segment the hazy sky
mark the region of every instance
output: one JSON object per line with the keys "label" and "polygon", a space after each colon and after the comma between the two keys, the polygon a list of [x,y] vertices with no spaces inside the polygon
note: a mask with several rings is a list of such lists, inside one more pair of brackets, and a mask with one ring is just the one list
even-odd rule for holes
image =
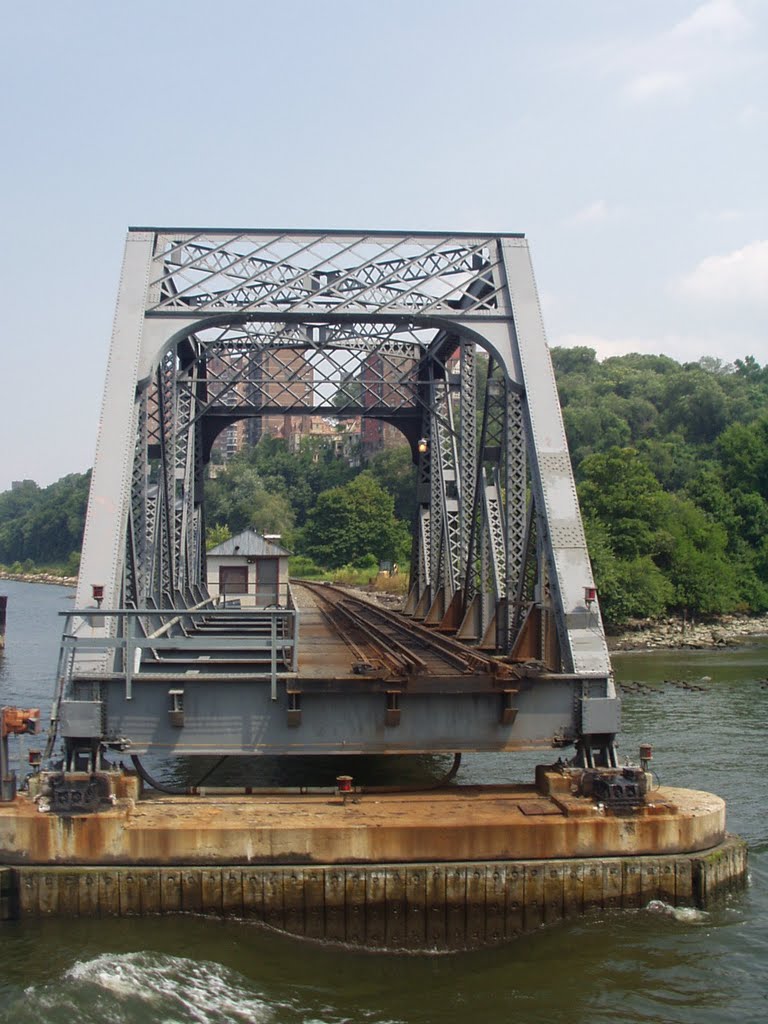
{"label": "hazy sky", "polygon": [[530,240],[550,344],[589,344],[601,354],[661,351],[683,361],[711,355],[727,361],[748,354],[768,363],[768,0],[413,0],[166,0],[5,1],[0,42],[3,238],[0,255],[4,294],[0,436],[0,491],[21,477],[44,484],[91,465],[125,229],[129,224],[524,231]]}

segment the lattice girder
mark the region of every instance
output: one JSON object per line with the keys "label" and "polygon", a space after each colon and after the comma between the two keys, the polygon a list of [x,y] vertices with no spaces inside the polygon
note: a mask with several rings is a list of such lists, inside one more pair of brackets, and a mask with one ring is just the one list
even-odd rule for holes
{"label": "lattice girder", "polygon": [[[608,676],[610,669],[598,610],[583,598],[592,578],[527,247],[523,236],[162,229],[133,229],[128,235],[85,538],[77,601],[87,605],[93,580],[104,581],[106,608],[120,608],[125,570],[135,593],[165,603],[202,587],[202,465],[216,418],[256,416],[273,412],[376,416],[402,423],[415,450],[420,429],[430,451],[420,467],[420,501],[413,584],[432,601],[441,589],[447,602],[456,593],[483,598],[485,626],[503,602],[515,604],[526,569],[526,491],[530,488],[551,586],[549,598],[566,670]],[[476,449],[474,355],[478,347],[490,353],[494,367],[482,452]],[[453,386],[445,362],[460,347],[459,379]],[[501,630],[501,648],[512,646],[516,615]]]}

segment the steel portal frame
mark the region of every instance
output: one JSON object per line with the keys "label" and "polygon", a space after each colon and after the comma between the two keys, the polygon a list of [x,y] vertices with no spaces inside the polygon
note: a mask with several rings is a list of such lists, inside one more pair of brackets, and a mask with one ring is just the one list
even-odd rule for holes
{"label": "steel portal frame", "polygon": [[[239,418],[277,414],[328,414],[380,418],[397,425],[409,441],[418,469],[418,507],[407,613],[475,645],[570,680],[571,701],[560,733],[592,745],[583,700],[601,700],[598,747],[611,746],[618,722],[618,707],[526,238],[520,235],[162,228],[131,228],[126,242],[79,575],[77,607],[88,607],[94,582],[103,587],[104,609],[192,607],[205,598],[204,469],[217,433]],[[115,663],[92,654],[76,656],[78,671],[96,679],[115,670]],[[427,714],[421,724],[424,750],[440,748]],[[478,352],[487,356],[487,378],[478,380]],[[106,636],[120,618],[108,617],[101,629]],[[479,749],[474,736],[466,749]]]}

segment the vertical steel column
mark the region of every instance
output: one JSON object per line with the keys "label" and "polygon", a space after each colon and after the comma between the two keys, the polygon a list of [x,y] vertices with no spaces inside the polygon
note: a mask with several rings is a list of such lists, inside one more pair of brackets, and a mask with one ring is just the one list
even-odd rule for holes
{"label": "vertical steel column", "polygon": [[442,522],[441,545],[443,553],[441,582],[444,589],[446,609],[452,600],[458,584],[463,564],[461,548],[460,523],[460,489],[459,466],[449,381],[445,379],[435,381],[435,410],[433,421],[436,438],[436,452]]}
{"label": "vertical steel column", "polygon": [[507,382],[506,395],[504,480],[506,541],[505,621],[501,623],[499,633],[504,649],[510,649],[512,641],[512,630],[517,619],[517,611],[513,606],[520,588],[520,582],[525,570],[527,509],[526,483],[527,479],[525,430],[521,398]]}
{"label": "vertical steel column", "polygon": [[148,589],[147,568],[147,542],[146,525],[149,514],[147,486],[148,414],[148,399],[147,392],[145,388],[137,398],[137,416],[133,471],[131,487],[131,506],[128,530],[130,550],[129,564],[131,569],[126,572],[126,589],[124,600],[126,606],[145,606]]}
{"label": "vertical steel column", "polygon": [[[140,358],[146,301],[154,238],[151,232],[134,232],[128,235],[121,273],[90,493],[76,600],[76,607],[85,608],[92,601],[91,584],[104,585],[104,608],[118,607],[122,597],[119,591],[122,582],[132,474],[134,467],[135,415],[135,384]],[[107,620],[107,630],[115,622],[110,616]]]}
{"label": "vertical steel column", "polygon": [[160,404],[161,426],[161,465],[163,489],[161,548],[161,602],[172,607],[174,603],[173,594],[176,577],[176,546],[175,511],[176,483],[175,479],[177,418],[176,413],[177,386],[176,373],[176,353],[174,349],[165,355],[160,366],[158,394]]}
{"label": "vertical steel column", "polygon": [[600,620],[596,605],[591,618],[585,604],[585,589],[594,586],[550,353],[546,341],[529,251],[524,240],[505,238],[501,243],[511,316],[508,331],[510,374],[515,373],[525,392],[525,422],[531,470],[531,484],[537,511],[537,541],[545,556],[550,589],[541,595],[551,604],[564,671],[610,675],[610,662],[601,623],[595,630],[591,624]]}
{"label": "vertical steel column", "polygon": [[467,578],[471,544],[471,537],[477,480],[477,427],[476,418],[477,398],[475,342],[463,339],[460,346],[460,378],[459,382],[460,448],[459,494],[460,508],[460,564],[457,582],[459,586]]}
{"label": "vertical steel column", "polygon": [[430,463],[430,588],[432,601],[437,600],[442,591],[442,570],[444,547],[444,510],[440,464],[440,434],[438,418],[439,394],[438,382],[434,378],[434,368],[430,366],[429,405],[430,427],[429,433]]}

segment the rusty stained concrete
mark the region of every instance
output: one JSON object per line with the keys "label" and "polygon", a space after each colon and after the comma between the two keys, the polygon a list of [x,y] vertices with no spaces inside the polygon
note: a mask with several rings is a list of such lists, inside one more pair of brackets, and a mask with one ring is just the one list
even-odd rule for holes
{"label": "rusty stained concrete", "polygon": [[653,793],[640,811],[617,814],[599,807],[587,798],[564,795],[543,796],[534,786],[519,786],[459,787],[419,794],[354,794],[345,799],[335,795],[146,796],[137,800],[124,796],[97,813],[60,815],[40,811],[37,804],[23,793],[0,807],[0,864],[95,865],[192,865],[197,864],[264,865],[473,861],[680,854],[712,849],[725,838],[725,803],[718,795],[664,787]]}
{"label": "rusty stained concrete", "polygon": [[103,917],[189,913],[252,919],[298,936],[377,949],[464,949],[499,943],[566,918],[608,910],[639,908],[656,899],[670,906],[709,907],[724,894],[742,889],[746,882],[747,858],[746,843],[729,835],[721,845],[707,852],[655,857],[424,864],[267,867],[190,866],[182,868],[150,867],[23,867],[0,869],[0,881],[5,875],[6,903],[0,907],[0,919],[58,916]]}
{"label": "rusty stained concrete", "polygon": [[729,835],[722,844],[707,852],[654,857],[624,857],[538,861],[510,861],[389,864],[345,864],[298,866],[74,867],[24,866],[0,868],[0,921],[58,916],[90,918],[160,914],[191,913],[249,919],[297,936],[376,949],[468,949],[507,941],[547,925],[582,914],[644,906],[653,899],[669,905],[707,907],[746,884],[746,844]]}

